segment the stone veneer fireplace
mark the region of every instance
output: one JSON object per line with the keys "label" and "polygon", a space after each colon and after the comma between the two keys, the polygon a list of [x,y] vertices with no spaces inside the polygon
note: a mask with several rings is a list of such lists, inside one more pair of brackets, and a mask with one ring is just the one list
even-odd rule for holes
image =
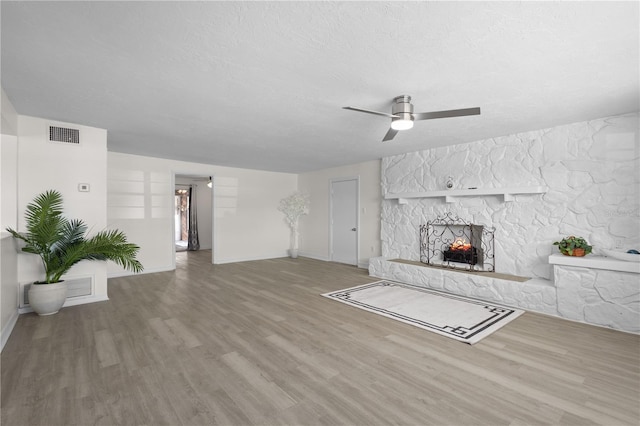
{"label": "stone veneer fireplace", "polygon": [[[640,175],[640,147],[638,133],[638,112],[486,140],[383,158],[381,168],[383,199],[381,225],[382,257],[370,260],[370,275],[423,286],[590,323],[636,332],[640,332],[640,291],[637,287],[638,274],[635,270],[600,257],[602,250],[620,244],[626,249],[640,247]],[[422,266],[420,226],[449,213],[469,223],[495,229],[494,250],[495,273],[477,272],[464,273],[455,269]],[[567,235],[583,235],[594,247],[594,252],[578,266],[551,264],[549,259],[558,250],[552,243]],[[446,181],[452,170],[457,170],[452,191],[446,191]],[[502,194],[501,189],[509,187],[525,188],[519,195]],[[525,281],[497,278],[495,274],[525,277]],[[526,188],[546,188],[542,191],[526,192]],[[401,258],[405,263],[389,262]]]}

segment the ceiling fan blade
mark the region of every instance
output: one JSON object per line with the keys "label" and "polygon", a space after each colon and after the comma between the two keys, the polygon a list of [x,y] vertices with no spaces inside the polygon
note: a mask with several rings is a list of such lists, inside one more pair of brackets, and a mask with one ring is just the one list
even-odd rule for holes
{"label": "ceiling fan blade", "polygon": [[386,134],[383,139],[383,142],[386,141],[392,140],[398,132],[399,131],[392,128],[390,128],[388,132]]}
{"label": "ceiling fan blade", "polygon": [[417,113],[413,113],[414,120],[420,120],[435,119],[453,117],[473,115],[480,115],[481,113],[479,106],[474,108],[470,108],[453,110],[440,111]]}
{"label": "ceiling fan blade", "polygon": [[342,108],[344,109],[351,110],[361,112],[377,115],[386,117],[391,118],[395,118],[399,116],[397,116],[392,114],[381,112],[369,110],[348,106]]}

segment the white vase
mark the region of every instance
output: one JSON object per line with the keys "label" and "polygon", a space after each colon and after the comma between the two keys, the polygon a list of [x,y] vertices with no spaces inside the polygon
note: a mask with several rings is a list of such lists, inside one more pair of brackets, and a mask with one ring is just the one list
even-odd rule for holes
{"label": "white vase", "polygon": [[298,249],[289,249],[289,256],[294,259],[298,257]]}
{"label": "white vase", "polygon": [[63,281],[60,282],[47,284],[32,284],[28,292],[29,304],[33,310],[33,311],[42,316],[55,314],[61,309],[65,302],[67,293],[67,284]]}

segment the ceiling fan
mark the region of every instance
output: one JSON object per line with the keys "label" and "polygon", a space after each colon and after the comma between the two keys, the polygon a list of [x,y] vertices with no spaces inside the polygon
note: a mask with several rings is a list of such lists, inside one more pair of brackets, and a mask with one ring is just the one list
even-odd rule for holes
{"label": "ceiling fan", "polygon": [[394,138],[398,131],[405,130],[412,128],[415,120],[423,120],[462,116],[473,115],[480,115],[480,107],[462,109],[416,113],[413,112],[413,106],[411,103],[411,97],[407,95],[402,95],[394,98],[391,114],[354,107],[348,106],[342,108],[345,109],[388,117],[392,119],[391,125],[389,130],[384,137],[382,141],[387,141]]}

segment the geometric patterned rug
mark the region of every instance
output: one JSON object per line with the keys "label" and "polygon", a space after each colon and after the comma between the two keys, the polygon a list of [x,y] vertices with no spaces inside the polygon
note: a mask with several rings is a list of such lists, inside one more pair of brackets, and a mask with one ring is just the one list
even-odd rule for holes
{"label": "geometric patterned rug", "polygon": [[507,307],[415,286],[386,280],[371,283],[324,294],[322,296],[371,312],[409,324],[470,344],[476,343],[524,313],[524,311]]}

